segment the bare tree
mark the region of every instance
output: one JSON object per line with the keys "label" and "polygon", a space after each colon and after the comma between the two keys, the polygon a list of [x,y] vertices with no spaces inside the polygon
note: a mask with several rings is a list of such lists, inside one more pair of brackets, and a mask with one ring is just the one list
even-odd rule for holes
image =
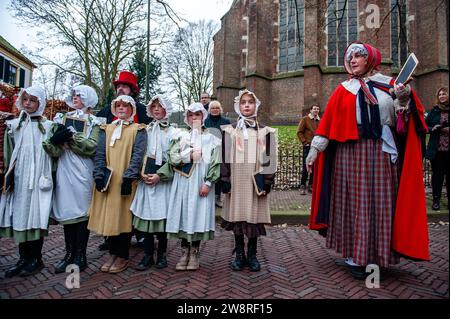
{"label": "bare tree", "polygon": [[[135,42],[144,37],[146,31],[143,27],[147,9],[145,0],[74,0],[70,1],[60,0],[12,0],[11,7],[17,18],[31,26],[44,26],[46,31],[41,33],[39,38],[42,48],[33,54],[40,65],[52,65],[59,68],[63,72],[77,76],[82,79],[84,83],[95,88],[99,96],[100,103],[104,103],[111,92],[112,82],[121,66],[125,66],[127,61],[135,51]],[[166,2],[161,0],[153,0],[152,17],[155,21],[154,25],[163,27],[152,31],[152,40],[155,44],[161,44],[163,39],[167,36],[168,28],[165,28],[168,16],[176,22],[177,16]]]}
{"label": "bare tree", "polygon": [[185,28],[179,29],[173,40],[173,42],[165,48],[164,57],[164,70],[169,82],[176,94],[178,98],[180,106],[184,109],[190,104],[198,100],[201,93],[205,91],[210,92],[212,88],[213,64],[213,35],[218,29],[218,24],[212,20],[208,21],[203,20],[196,23],[190,23]]}

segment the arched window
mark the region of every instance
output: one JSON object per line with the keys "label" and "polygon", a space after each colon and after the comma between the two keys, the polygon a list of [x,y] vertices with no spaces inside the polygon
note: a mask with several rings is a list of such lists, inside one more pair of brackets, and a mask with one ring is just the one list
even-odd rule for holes
{"label": "arched window", "polygon": [[345,50],[350,43],[357,40],[358,34],[358,0],[327,0],[327,48],[328,52],[327,57],[327,66],[343,66],[343,55]]}
{"label": "arched window", "polygon": [[300,70],[302,69],[304,61],[304,0],[279,0],[279,53],[278,72],[286,72]]}
{"label": "arched window", "polygon": [[393,61],[393,67],[401,67],[406,60],[408,52],[407,31],[407,9],[405,0],[391,0],[391,14],[390,18],[391,22],[391,57]]}

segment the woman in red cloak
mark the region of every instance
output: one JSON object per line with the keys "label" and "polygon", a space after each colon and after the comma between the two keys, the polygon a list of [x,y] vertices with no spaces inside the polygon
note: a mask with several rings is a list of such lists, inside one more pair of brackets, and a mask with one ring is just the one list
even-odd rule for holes
{"label": "woman in red cloak", "polygon": [[427,131],[423,116],[424,109],[415,93],[409,85],[395,84],[393,78],[374,72],[381,63],[380,51],[366,43],[355,42],[348,47],[344,55],[344,65],[351,78],[341,83],[331,96],[320,124],[313,139],[307,161],[309,171],[314,166],[316,176],[313,187],[310,228],[316,230],[326,237],[326,246],[342,254],[355,278],[363,279],[366,275],[365,266],[371,263],[386,268],[391,264],[398,263],[401,256],[417,260],[429,260],[428,243],[428,233],[422,169],[421,143],[420,136]]}

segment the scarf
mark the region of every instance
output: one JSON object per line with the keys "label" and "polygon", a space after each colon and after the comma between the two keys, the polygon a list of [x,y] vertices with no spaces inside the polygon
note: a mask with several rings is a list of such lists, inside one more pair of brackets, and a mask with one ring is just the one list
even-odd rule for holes
{"label": "scarf", "polygon": [[361,112],[362,136],[365,139],[378,139],[381,137],[382,133],[380,114],[378,102],[374,89],[374,83],[371,81],[365,82],[359,78],[358,79],[361,85],[357,95]]}
{"label": "scarf", "polygon": [[168,121],[164,121],[156,120],[157,119],[153,120],[149,126],[148,131],[151,127],[150,140],[150,146],[149,153],[150,155],[155,157],[155,164],[158,165],[162,165],[162,154],[163,152],[162,147],[161,130],[161,126],[164,128],[168,127],[169,125]]}
{"label": "scarf", "polygon": [[440,104],[437,104],[438,108],[442,111],[444,112],[448,112],[449,110],[449,106],[448,102],[447,104],[438,103]]}
{"label": "scarf", "polygon": [[116,124],[116,127],[113,132],[109,146],[112,147],[114,146],[116,140],[118,140],[121,138],[122,130],[123,125],[127,126],[131,124],[133,124],[133,120],[129,119],[130,120],[123,120],[117,119],[110,124]]}
{"label": "scarf", "polygon": [[248,134],[247,125],[252,128],[257,127],[257,125],[256,116],[246,117],[245,117],[242,115],[241,114],[238,120],[236,128],[243,131],[244,140],[248,140]]}

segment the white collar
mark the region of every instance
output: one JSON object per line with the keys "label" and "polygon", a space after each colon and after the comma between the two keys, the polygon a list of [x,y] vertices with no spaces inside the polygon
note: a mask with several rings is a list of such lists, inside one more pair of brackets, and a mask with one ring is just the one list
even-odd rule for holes
{"label": "white collar", "polygon": [[315,117],[313,116],[311,112],[308,114],[308,117],[312,120],[316,119],[316,120],[320,121],[320,116],[318,115]]}
{"label": "white collar", "polygon": [[[348,91],[354,95],[358,95],[357,94],[361,86],[360,82],[355,78],[352,78],[341,83],[342,86]],[[386,84],[390,84],[392,77],[386,76],[380,73],[377,73],[373,75],[368,77],[369,78],[364,78],[364,81],[367,82],[367,80],[371,80],[377,82]]]}

